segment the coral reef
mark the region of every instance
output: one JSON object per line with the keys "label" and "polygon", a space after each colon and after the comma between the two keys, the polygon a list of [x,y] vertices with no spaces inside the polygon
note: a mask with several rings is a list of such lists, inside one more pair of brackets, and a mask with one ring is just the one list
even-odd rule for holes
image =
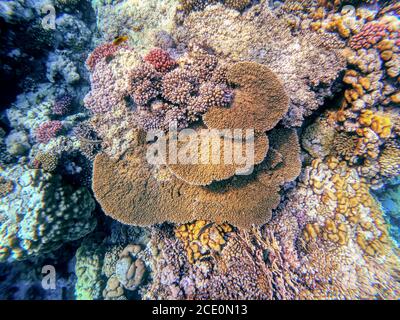
{"label": "coral reef", "polygon": [[53,138],[61,131],[63,127],[62,122],[55,120],[53,121],[45,122],[36,129],[36,140],[40,143],[47,143]]}
{"label": "coral reef", "polygon": [[129,44],[136,49],[142,54],[153,47],[153,41],[155,34],[161,31],[169,32],[172,28],[174,24],[174,19],[179,0],[149,0],[145,2],[124,0],[118,1],[92,0],[92,6],[96,14],[97,23],[97,27],[103,38],[107,41],[113,40],[117,36],[126,34],[129,38]]}
{"label": "coral reef", "polygon": [[[93,175],[93,190],[105,213],[124,223],[136,225],[150,225],[166,221],[185,223],[196,219],[207,219],[218,223],[227,222],[240,227],[249,227],[253,224],[264,224],[271,216],[271,210],[279,204],[280,197],[278,192],[281,185],[294,180],[300,172],[299,145],[297,135],[294,131],[286,129],[277,129],[270,134],[270,150],[265,161],[251,175],[237,176],[225,181],[207,186],[196,186],[190,185],[172,176],[161,179],[155,172],[155,168],[148,164],[145,157],[146,153],[143,137],[138,136],[136,145],[132,145],[132,152],[120,160],[111,159],[105,154],[97,155],[94,162]],[[244,197],[253,201],[243,201]],[[280,159],[277,154],[281,155]]]}
{"label": "coral reef", "polygon": [[[340,46],[334,46],[335,49],[327,47],[329,36],[322,34],[306,33],[293,36],[287,26],[273,15],[267,3],[253,6],[242,14],[221,5],[207,6],[204,11],[193,12],[185,19],[183,25],[175,27],[173,35],[178,42],[186,44],[194,42],[207,44],[215,50],[217,55],[223,57],[227,62],[236,61],[250,61],[263,64],[272,70],[281,80],[290,100],[289,105],[289,111],[284,121],[287,126],[300,126],[304,118],[308,116],[323,103],[324,99],[332,94],[331,87],[339,72],[345,68],[345,60],[342,56]],[[229,27],[221,28],[221,20]],[[340,43],[339,38],[335,42]]]}
{"label": "coral reef", "polygon": [[237,88],[234,93],[235,97],[233,104],[230,108],[212,108],[205,114],[204,119],[205,124],[209,128],[221,129],[254,128],[256,134],[268,131],[275,127],[276,125],[288,111],[288,98],[284,89],[280,81],[272,71],[262,65],[255,63],[241,62],[229,67],[227,71],[227,80]]}
{"label": "coral reef", "polygon": [[[400,299],[399,211],[400,141],[400,6],[398,1],[354,0],[292,0],[264,1],[236,0],[38,0],[0,1],[0,87],[0,299],[76,299],[80,300],[199,299]],[[47,290],[43,284],[43,266],[56,269],[56,289]]]}
{"label": "coral reef", "polygon": [[96,224],[96,219],[91,215],[94,208],[94,202],[89,192],[84,188],[76,189],[62,182],[62,178],[36,169],[30,169],[24,166],[16,165],[0,172],[2,179],[13,183],[13,192],[5,194],[0,200],[0,261],[12,261],[25,259],[58,249],[63,243],[81,238],[92,231]]}

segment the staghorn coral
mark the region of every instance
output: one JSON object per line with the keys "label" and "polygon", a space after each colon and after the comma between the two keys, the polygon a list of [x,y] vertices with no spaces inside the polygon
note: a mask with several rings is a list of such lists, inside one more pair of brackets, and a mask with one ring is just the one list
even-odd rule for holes
{"label": "staghorn coral", "polygon": [[227,80],[238,87],[235,91],[235,97],[231,108],[211,108],[204,116],[204,121],[208,128],[225,129],[229,129],[244,128],[242,129],[254,128],[256,134],[271,130],[282,118],[288,110],[288,98],[281,83],[274,73],[264,66],[256,63],[248,62],[242,62],[231,65],[227,71]]}
{"label": "staghorn coral", "polygon": [[[154,168],[145,160],[146,147],[143,143],[143,138],[139,138],[131,153],[121,160],[114,160],[103,154],[97,155],[94,162],[93,175],[93,190],[105,213],[126,224],[141,225],[149,225],[165,221],[184,223],[198,218],[213,221],[219,223],[228,222],[234,225],[247,228],[254,224],[263,224],[271,217],[271,210],[279,204],[280,197],[278,193],[280,186],[286,182],[293,181],[298,175],[300,170],[299,147],[297,135],[294,131],[279,129],[269,134],[270,146],[270,157],[254,171],[252,175],[247,176],[235,177],[227,181],[213,184],[207,187],[192,186],[172,177],[158,181],[154,172]],[[273,158],[276,153],[281,154],[282,162],[274,163]],[[243,201],[246,197],[252,201]]]}

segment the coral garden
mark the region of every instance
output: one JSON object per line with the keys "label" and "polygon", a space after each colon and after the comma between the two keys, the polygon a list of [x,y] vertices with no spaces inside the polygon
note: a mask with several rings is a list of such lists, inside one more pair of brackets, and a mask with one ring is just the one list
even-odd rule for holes
{"label": "coral garden", "polygon": [[[400,183],[400,4],[395,1],[212,0],[84,1],[51,0],[29,1],[0,1],[1,47],[0,85],[6,90],[0,99],[0,299],[68,299],[89,300],[192,299],[400,299]],[[44,290],[42,268],[48,266],[56,270],[55,290]],[[234,152],[240,163],[214,150],[218,146]],[[185,151],[177,157],[186,161],[174,162],[173,148]],[[54,19],[54,27],[43,24],[44,19]],[[251,164],[245,161],[251,152]]]}

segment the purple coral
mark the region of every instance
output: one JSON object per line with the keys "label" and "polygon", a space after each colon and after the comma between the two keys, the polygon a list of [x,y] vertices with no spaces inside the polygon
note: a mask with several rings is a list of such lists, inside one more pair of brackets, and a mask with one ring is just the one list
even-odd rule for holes
{"label": "purple coral", "polygon": [[63,126],[61,121],[53,120],[55,121],[49,121],[42,124],[37,128],[35,133],[36,139],[39,143],[47,143],[53,138],[62,130]]}
{"label": "purple coral", "polygon": [[144,63],[139,66],[133,70],[130,74],[129,78],[132,85],[130,92],[133,99],[136,104],[140,105],[144,105],[148,103],[159,95],[161,86],[160,82],[161,78],[161,74],[154,69],[150,64]]}
{"label": "purple coral", "polygon": [[165,99],[175,104],[182,104],[187,103],[189,99],[195,90],[195,79],[192,74],[188,71],[180,69],[176,69],[168,73],[163,77],[162,86],[162,94]]}
{"label": "purple coral", "polygon": [[56,99],[52,109],[52,113],[56,115],[61,115],[59,116],[65,115],[70,112],[72,105],[73,100],[71,96],[68,94],[64,94],[66,95],[58,96]]}
{"label": "purple coral", "polygon": [[170,123],[176,123],[179,130],[187,127],[192,122],[198,121],[207,110],[212,107],[227,107],[232,100],[232,90],[228,88],[224,67],[218,66],[218,59],[213,55],[197,47],[184,58],[184,65],[174,68],[168,72],[158,72],[154,66],[146,62],[141,64],[131,72],[130,79],[131,89],[129,90],[131,96],[139,108],[136,116],[138,125],[147,131],[153,129],[160,129],[168,131]]}
{"label": "purple coral", "polygon": [[226,107],[231,103],[232,99],[233,92],[225,85],[217,84],[210,82],[204,82],[200,87],[199,91],[199,95],[200,99],[207,108],[214,107]]}

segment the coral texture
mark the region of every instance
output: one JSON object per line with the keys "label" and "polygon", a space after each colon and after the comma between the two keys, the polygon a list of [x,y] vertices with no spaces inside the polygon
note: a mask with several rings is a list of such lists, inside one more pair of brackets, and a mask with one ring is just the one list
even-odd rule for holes
{"label": "coral texture", "polygon": [[3,179],[13,182],[13,191],[0,198],[0,261],[7,261],[22,260],[58,249],[63,243],[81,238],[92,231],[96,224],[96,219],[91,215],[94,208],[94,201],[88,191],[84,188],[76,189],[62,182],[61,177],[38,170],[16,165],[0,173]]}
{"label": "coral texture", "polygon": [[[93,177],[93,190],[105,213],[126,224],[141,225],[150,225],[166,221],[184,223],[196,219],[205,219],[219,223],[228,222],[234,225],[247,228],[254,224],[264,224],[271,216],[271,212],[279,203],[280,197],[278,193],[281,185],[294,180],[300,172],[299,145],[297,134],[291,130],[274,130],[270,135],[270,151],[265,162],[255,169],[254,174],[233,178],[224,182],[212,184],[206,187],[189,185],[171,176],[161,180],[146,160],[146,146],[139,140],[138,145],[133,147],[134,151],[123,160],[114,160],[103,154],[97,155],[94,162]],[[276,161],[276,154],[280,154],[281,158]],[[244,202],[243,199],[252,199]]]}

